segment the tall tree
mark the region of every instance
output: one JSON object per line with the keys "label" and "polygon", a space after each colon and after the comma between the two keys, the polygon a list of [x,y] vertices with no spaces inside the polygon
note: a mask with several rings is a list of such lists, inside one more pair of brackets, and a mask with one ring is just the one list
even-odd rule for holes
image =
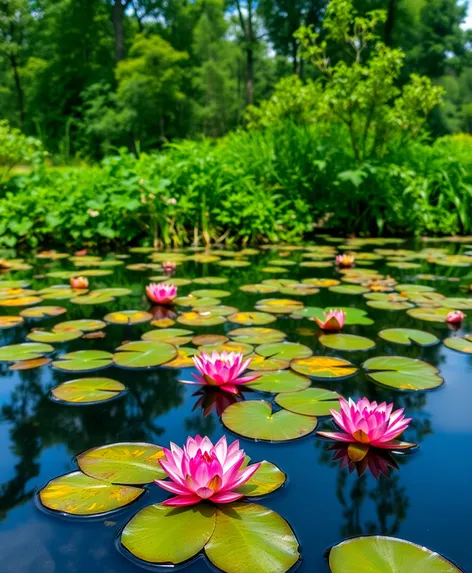
{"label": "tall tree", "polygon": [[234,5],[237,12],[237,20],[239,24],[242,43],[246,61],[246,101],[249,106],[254,102],[254,73],[255,51],[256,46],[261,37],[257,36],[256,13],[256,4],[255,0],[234,0]]}
{"label": "tall tree", "polygon": [[125,12],[130,5],[132,0],[113,0],[112,5],[112,21],[114,30],[115,44],[115,58],[117,62],[121,61],[125,54],[124,25]]}

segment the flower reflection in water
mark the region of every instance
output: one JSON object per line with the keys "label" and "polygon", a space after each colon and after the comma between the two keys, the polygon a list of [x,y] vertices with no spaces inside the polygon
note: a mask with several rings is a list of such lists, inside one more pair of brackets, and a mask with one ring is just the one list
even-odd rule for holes
{"label": "flower reflection in water", "polygon": [[388,477],[392,469],[398,470],[399,468],[392,455],[387,451],[374,448],[370,448],[366,455],[362,460],[358,461],[350,458],[350,450],[347,445],[338,443],[330,446],[329,450],[335,451],[332,458],[333,461],[339,461],[342,469],[347,468],[352,474],[355,470],[360,478],[368,471],[372,474],[375,479],[379,479],[381,475]]}

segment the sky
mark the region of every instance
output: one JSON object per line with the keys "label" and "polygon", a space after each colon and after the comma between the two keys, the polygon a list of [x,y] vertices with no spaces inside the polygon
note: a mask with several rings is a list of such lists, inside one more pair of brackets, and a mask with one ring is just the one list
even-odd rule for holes
{"label": "sky", "polygon": [[468,8],[468,12],[467,17],[463,25],[464,28],[467,29],[472,29],[472,1],[469,1]]}

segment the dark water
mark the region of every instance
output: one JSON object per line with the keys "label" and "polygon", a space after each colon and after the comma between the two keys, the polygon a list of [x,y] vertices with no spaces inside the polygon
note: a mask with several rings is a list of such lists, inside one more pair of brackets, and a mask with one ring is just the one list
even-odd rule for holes
{"label": "dark water", "polygon": [[[321,288],[320,293],[306,297],[278,294],[259,295],[240,292],[238,286],[272,278],[337,277],[335,269],[291,267],[283,275],[261,272],[268,260],[276,258],[283,247],[248,257],[252,266],[232,269],[210,264],[185,263],[179,266],[176,277],[225,276],[231,280],[223,285],[190,285],[178,288],[181,295],[197,288],[222,288],[234,293],[221,303],[251,311],[258,299],[278,297],[302,300],[306,306],[354,306],[365,309],[376,322],[373,326],[349,326],[345,332],[374,338],[378,346],[369,352],[338,353],[322,347],[315,336],[300,336],[295,329],[302,327],[315,328],[312,322],[282,317],[268,326],[288,332],[288,339],[310,346],[316,355],[339,355],[358,365],[371,356],[390,354],[419,358],[437,366],[446,383],[433,392],[404,393],[374,385],[361,370],[355,378],[339,383],[314,381],[313,385],[337,390],[345,396],[392,400],[414,420],[403,437],[420,445],[419,452],[398,459],[399,470],[377,481],[369,473],[360,478],[331,461],[332,453],[313,435],[283,445],[240,440],[252,460],[268,459],[289,474],[285,487],[259,501],[282,515],[293,526],[301,545],[300,573],[327,573],[329,569],[323,556],[324,549],[350,536],[378,533],[407,539],[444,554],[467,571],[472,571],[472,547],[470,536],[472,460],[472,357],[449,349],[441,344],[430,348],[406,347],[386,343],[376,336],[380,329],[393,326],[416,328],[432,332],[443,340],[451,333],[446,325],[423,322],[407,316],[406,311],[390,312],[367,307],[363,296],[337,294]],[[36,508],[35,491],[53,478],[75,468],[73,456],[91,447],[122,441],[144,441],[167,445],[171,440],[179,444],[197,433],[217,439],[225,432],[230,442],[236,437],[224,429],[215,412],[206,417],[196,405],[195,389],[178,383],[183,371],[160,368],[149,371],[131,371],[112,367],[97,374],[123,381],[130,391],[124,398],[101,405],[74,407],[50,402],[49,389],[64,381],[83,376],[55,371],[49,366],[15,373],[3,362],[1,368],[0,565],[1,573],[129,573],[143,570],[117,553],[114,541],[121,527],[141,507],[165,499],[166,493],[155,486],[137,503],[111,517],[93,521],[66,519],[48,515]],[[61,321],[86,317],[101,318],[111,310],[148,309],[143,293],[148,277],[160,273],[132,271],[120,266],[108,277],[90,278],[91,288],[122,285],[133,289],[133,295],[99,306],[78,306],[65,301],[45,301],[41,304],[64,305],[69,313],[36,323],[47,329]],[[113,351],[124,340],[138,340],[150,325],[127,327],[109,325],[104,340],[77,340],[56,346],[56,353],[93,348]],[[423,261],[421,269],[403,270],[386,267],[383,260],[368,267],[390,274],[401,282],[412,281],[417,272],[464,278],[471,270],[463,267],[442,267]],[[74,267],[67,261],[34,261],[34,270],[6,274],[3,279],[30,279],[35,274]],[[459,287],[472,281],[414,281],[435,287],[439,292],[453,296],[467,296]],[[0,345],[23,342],[30,326],[0,331]],[[239,326],[227,322],[221,326],[200,328],[174,325],[201,333],[223,333]],[[48,277],[31,281],[34,288],[68,282]],[[185,569],[197,573],[211,570],[202,557]],[[437,243],[425,246],[444,247],[449,252],[462,252],[472,248]],[[133,254],[124,264],[147,261],[145,254]],[[21,309],[2,308],[0,314],[17,314]],[[288,259],[302,261],[300,252],[291,252]],[[399,244],[386,247],[410,249],[413,245]]]}

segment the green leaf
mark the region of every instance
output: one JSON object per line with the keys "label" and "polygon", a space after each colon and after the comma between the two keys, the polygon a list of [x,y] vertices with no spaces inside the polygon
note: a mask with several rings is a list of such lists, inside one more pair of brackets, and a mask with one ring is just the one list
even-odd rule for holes
{"label": "green leaf", "polygon": [[308,388],[300,392],[278,394],[275,399],[276,403],[283,408],[292,412],[299,414],[311,416],[329,416],[331,408],[338,411],[340,394],[336,392],[319,388]]}
{"label": "green leaf", "polygon": [[143,311],[131,310],[126,310],[122,311],[116,311],[108,314],[103,318],[107,323],[129,325],[140,324],[151,321],[153,317],[152,314]]}
{"label": "green leaf", "polygon": [[261,377],[245,385],[257,391],[274,393],[283,392],[299,392],[299,391],[309,387],[311,383],[309,378],[288,370],[282,370],[278,371],[261,372],[255,371],[250,374],[260,375]]}
{"label": "green leaf", "polygon": [[173,346],[164,342],[140,341],[126,343],[117,348],[117,353],[113,355],[113,360],[117,366],[125,368],[149,368],[158,366],[170,361],[177,356],[177,349]]}
{"label": "green leaf", "polygon": [[472,354],[472,340],[464,338],[458,337],[450,337],[443,341],[446,346],[451,349],[460,352],[468,354]]}
{"label": "green leaf", "polygon": [[275,343],[263,344],[256,347],[255,352],[261,356],[284,360],[288,360],[306,358],[313,354],[312,350],[308,347],[299,343],[287,342],[283,342],[279,343]]}
{"label": "green leaf", "polygon": [[303,374],[312,378],[321,380],[328,379],[344,379],[352,376],[357,373],[357,368],[350,362],[344,359],[335,357],[317,356],[313,356],[308,358],[292,360],[290,364],[291,369],[299,373]]}
{"label": "green leaf", "polygon": [[[260,464],[259,468],[247,482],[236,490],[237,492],[249,497],[257,497],[271,493],[281,487],[286,481],[286,474],[279,469],[276,465],[264,460]],[[247,455],[243,467],[245,467],[250,463],[250,459]]]}
{"label": "green leaf", "polygon": [[0,347],[0,362],[14,362],[18,361],[31,360],[42,357],[46,354],[54,351],[54,348],[48,344],[36,343],[23,343],[21,344],[17,344]]}
{"label": "green leaf", "polygon": [[91,371],[106,368],[112,364],[113,355],[110,353],[105,351],[91,350],[82,350],[61,355],[58,360],[53,362],[53,367],[59,370],[74,372],[78,372]]}
{"label": "green leaf", "polygon": [[101,403],[105,401],[112,400],[121,395],[126,391],[126,387],[119,382],[108,378],[85,378],[68,381],[57,386],[51,390],[52,396],[57,400],[65,403],[86,405],[88,404]]}
{"label": "green leaf", "polygon": [[369,377],[380,384],[404,391],[417,391],[433,389],[441,385],[444,381],[441,377],[437,375],[438,369],[428,363],[410,358],[398,356],[385,356],[372,358],[363,363],[363,368],[367,370]]}
{"label": "green leaf", "polygon": [[378,333],[380,337],[387,341],[403,345],[411,346],[412,342],[414,342],[421,346],[431,346],[436,344],[440,341],[435,335],[422,331],[413,329],[397,328],[392,328],[390,329],[384,329]]}
{"label": "green leaf", "polygon": [[375,342],[367,338],[359,336],[346,334],[327,334],[320,336],[319,340],[321,344],[329,348],[344,351],[364,351],[369,350],[375,347]]}

